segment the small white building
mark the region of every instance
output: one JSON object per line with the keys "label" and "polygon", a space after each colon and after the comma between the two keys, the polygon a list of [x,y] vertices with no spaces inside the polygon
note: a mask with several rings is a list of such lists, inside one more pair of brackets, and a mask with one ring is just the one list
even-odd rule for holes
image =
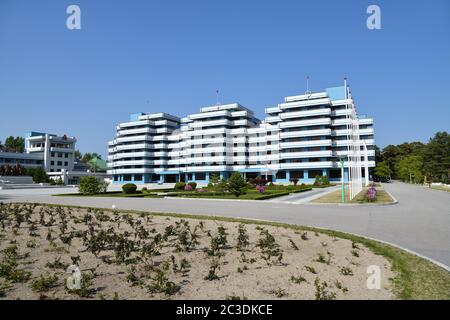
{"label": "small white building", "polygon": [[60,136],[53,134],[34,132],[27,132],[25,139],[25,151],[27,154],[38,155],[43,159],[43,166],[45,171],[49,173],[67,171],[73,171],[74,165],[74,158],[76,138],[72,137],[67,137],[66,135]]}

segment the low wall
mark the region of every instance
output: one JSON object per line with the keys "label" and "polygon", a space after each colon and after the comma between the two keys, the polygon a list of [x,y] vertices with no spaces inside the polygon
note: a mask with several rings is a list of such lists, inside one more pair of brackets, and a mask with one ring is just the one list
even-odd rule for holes
{"label": "low wall", "polygon": [[33,184],[33,181],[31,176],[0,176],[0,184]]}

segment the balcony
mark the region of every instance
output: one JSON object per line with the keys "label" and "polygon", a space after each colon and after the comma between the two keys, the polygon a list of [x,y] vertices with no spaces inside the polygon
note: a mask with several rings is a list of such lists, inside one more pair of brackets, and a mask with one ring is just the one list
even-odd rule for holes
{"label": "balcony", "polygon": [[323,161],[319,162],[307,162],[287,163],[283,163],[279,164],[281,170],[282,169],[313,169],[326,168],[330,168],[334,167],[334,166],[333,162],[329,161]]}
{"label": "balcony", "polygon": [[331,119],[329,118],[322,118],[318,119],[314,119],[297,121],[285,121],[281,123],[280,124],[280,128],[291,128],[309,126],[326,125],[330,125],[331,123]]}
{"label": "balcony", "polygon": [[330,115],[331,113],[331,109],[329,108],[320,108],[322,109],[309,110],[305,111],[289,112],[284,112],[280,114],[280,118],[284,120],[284,119],[297,118],[308,117],[313,116]]}
{"label": "balcony", "polygon": [[73,153],[74,151],[74,149],[70,148],[58,147],[51,147],[50,150],[52,152],[56,152]]}
{"label": "balcony", "polygon": [[331,157],[332,155],[332,151],[330,150],[327,150],[323,151],[315,151],[295,152],[283,152],[280,154],[280,158],[283,159],[291,159],[310,158],[314,158]]}
{"label": "balcony", "polygon": [[130,166],[149,165],[153,165],[155,161],[151,160],[128,160],[126,161],[114,161],[112,164],[113,167]]}
{"label": "balcony", "polygon": [[302,141],[288,142],[284,142],[280,143],[280,149],[292,148],[307,147],[312,147],[331,146],[332,144],[332,140],[328,139],[324,139],[322,140],[318,140]]}
{"label": "balcony", "polygon": [[296,108],[309,106],[324,105],[330,105],[331,103],[330,99],[328,98],[324,98],[320,99],[315,99],[298,101],[290,102],[279,104],[279,108],[282,109]]}
{"label": "balcony", "polygon": [[140,128],[136,129],[119,129],[117,132],[118,136],[130,135],[135,134],[146,134],[150,133],[153,134],[157,131],[155,129],[151,128]]}
{"label": "balcony", "polygon": [[331,135],[331,129],[318,129],[316,130],[305,130],[299,131],[285,132],[281,132],[280,134],[280,138],[288,138],[299,137],[318,136],[327,136]]}

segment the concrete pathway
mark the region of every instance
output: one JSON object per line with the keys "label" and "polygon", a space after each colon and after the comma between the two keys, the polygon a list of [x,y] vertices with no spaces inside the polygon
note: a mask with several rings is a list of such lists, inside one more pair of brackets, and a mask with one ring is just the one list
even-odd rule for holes
{"label": "concrete pathway", "polygon": [[[102,208],[111,208],[113,204],[119,209],[128,209],[148,211],[197,214],[202,215],[212,215],[267,220],[332,229],[356,234],[385,241],[411,250],[446,265],[450,267],[450,193],[437,191],[424,187],[395,182],[390,184],[383,184],[384,188],[394,195],[400,203],[395,205],[379,206],[368,205],[362,206],[320,205],[299,204],[267,201],[261,201],[182,199],[107,198],[57,197],[50,196],[55,190],[6,190],[0,191],[0,201],[23,201],[97,207]],[[59,194],[64,192],[71,193],[74,189],[58,189]]]}

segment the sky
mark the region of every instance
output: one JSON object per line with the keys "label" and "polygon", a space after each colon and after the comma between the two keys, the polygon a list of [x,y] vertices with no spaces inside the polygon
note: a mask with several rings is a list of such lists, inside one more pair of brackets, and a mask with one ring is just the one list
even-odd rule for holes
{"label": "sky", "polygon": [[[358,112],[374,118],[376,144],[381,147],[408,141],[426,141],[438,131],[450,131],[450,0],[412,0],[382,1],[348,0],[344,1],[322,0],[146,0],[69,0],[0,0],[0,141],[11,135],[22,135],[29,130],[76,136],[80,152],[107,153],[107,142],[115,137],[115,128],[118,123],[128,121],[129,114],[140,112],[167,112],[181,117],[198,112],[201,107],[216,104],[216,89],[221,103],[237,102],[253,110],[260,119],[264,119],[264,108],[281,103],[285,96],[305,93],[306,76],[310,76],[310,89],[317,92],[329,87],[343,85],[343,78],[347,76]],[[66,26],[67,6],[77,4],[81,10],[81,30],[69,30]],[[369,30],[366,25],[368,5],[377,4],[381,10],[381,30]]]}

